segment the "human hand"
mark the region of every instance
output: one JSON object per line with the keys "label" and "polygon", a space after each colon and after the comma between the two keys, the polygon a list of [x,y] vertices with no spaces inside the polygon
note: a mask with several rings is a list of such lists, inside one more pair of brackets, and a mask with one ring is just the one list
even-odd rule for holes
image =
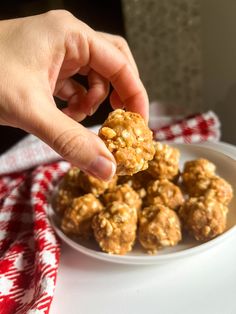
{"label": "human hand", "polygon": [[[103,180],[107,180],[115,174],[115,160],[102,141],[94,134],[78,123],[88,115],[92,115],[108,94],[110,83],[114,88],[110,97],[111,104],[114,109],[124,107],[128,110],[140,113],[147,121],[148,117],[148,100],[146,92],[139,78],[137,68],[126,42],[119,37],[95,31],[66,11],[58,10],[35,16],[12,20],[0,21],[0,124],[21,128],[41,138],[64,158],[84,171]],[[87,75],[89,86],[88,90],[71,78],[76,73]],[[55,105],[53,95],[67,101],[68,105],[62,112]]]}

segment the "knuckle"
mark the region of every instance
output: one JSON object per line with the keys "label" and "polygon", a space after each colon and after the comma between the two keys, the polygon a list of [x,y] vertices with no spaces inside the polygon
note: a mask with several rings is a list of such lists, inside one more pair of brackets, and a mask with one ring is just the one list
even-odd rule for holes
{"label": "knuckle", "polygon": [[72,29],[74,24],[75,18],[72,13],[66,10],[52,10],[45,13],[45,21],[53,37],[58,38],[69,33]]}
{"label": "knuckle", "polygon": [[58,27],[58,30],[61,31],[67,26],[74,17],[73,14],[66,10],[51,10],[46,13],[46,17],[48,21],[49,24],[53,24],[55,26],[53,27]]}
{"label": "knuckle", "polygon": [[73,14],[66,10],[62,9],[60,10],[51,10],[46,13],[46,14],[48,17],[53,19],[64,18],[72,17],[73,15]]}
{"label": "knuckle", "polygon": [[119,46],[122,47],[128,47],[128,44],[125,38],[119,35],[116,35],[116,39],[118,43]]}

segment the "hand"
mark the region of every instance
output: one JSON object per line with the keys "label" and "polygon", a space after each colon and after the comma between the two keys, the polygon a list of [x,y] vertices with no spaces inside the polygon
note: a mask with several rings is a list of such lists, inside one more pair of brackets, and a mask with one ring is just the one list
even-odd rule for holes
{"label": "hand", "polygon": [[[114,158],[100,139],[77,122],[82,120],[88,115],[92,115],[108,94],[110,83],[114,88],[110,97],[111,104],[114,109],[124,107],[128,110],[140,113],[144,118],[148,120],[148,100],[146,92],[139,78],[137,68],[126,42],[120,37],[97,32],[66,11],[59,10],[49,12],[41,15],[12,20],[0,21],[0,124],[21,128],[39,137],[49,145],[63,157],[84,171],[104,180],[108,180],[114,175],[116,167]],[[89,86],[88,90],[71,78],[76,73],[87,75]],[[53,95],[67,101],[68,105],[62,112],[55,105]]]}

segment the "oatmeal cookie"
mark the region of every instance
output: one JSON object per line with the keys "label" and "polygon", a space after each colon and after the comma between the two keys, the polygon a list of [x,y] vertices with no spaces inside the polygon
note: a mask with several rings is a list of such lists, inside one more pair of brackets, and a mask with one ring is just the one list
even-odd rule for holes
{"label": "oatmeal cookie", "polygon": [[107,253],[124,255],[132,249],[136,237],[137,219],[137,211],[133,208],[122,202],[116,201],[109,205],[106,209],[102,211],[98,214],[94,216],[92,224],[93,229],[95,238],[99,245],[102,250]]}
{"label": "oatmeal cookie", "polygon": [[147,195],[144,201],[145,205],[152,205],[161,204],[171,209],[177,210],[184,202],[184,197],[180,189],[180,188],[170,181],[165,179],[161,179],[163,180],[156,180],[149,184],[147,191]]}
{"label": "oatmeal cookie", "polygon": [[69,235],[74,235],[86,239],[90,238],[92,234],[91,222],[94,215],[99,212],[104,208],[101,203],[93,194],[89,193],[77,198],[74,198],[70,206],[66,211],[63,218],[61,223],[61,227],[64,232]]}
{"label": "oatmeal cookie", "polygon": [[69,208],[74,198],[78,197],[82,195],[83,195],[83,191],[79,190],[81,189],[72,190],[67,188],[62,187],[60,188],[59,188],[55,197],[53,201],[53,207],[57,213],[61,216],[63,215],[65,211]]}
{"label": "oatmeal cookie", "polygon": [[102,196],[102,200],[105,206],[106,206],[115,201],[123,202],[127,204],[130,207],[132,207],[136,209],[137,211],[140,210],[142,202],[138,194],[127,184],[122,184],[124,185],[120,185],[116,186],[113,191],[107,192]]}
{"label": "oatmeal cookie", "polygon": [[111,112],[99,131],[99,135],[115,158],[117,165],[117,175],[132,175],[140,171],[145,170],[148,166],[148,161],[152,159],[155,151],[152,139],[152,132],[139,114],[131,112],[127,112],[118,108],[117,110]]}
{"label": "oatmeal cookie", "polygon": [[79,185],[79,181],[80,169],[76,167],[71,167],[68,171],[64,176],[62,179],[61,184],[60,182],[60,187],[67,190],[73,191],[77,189],[80,189]]}
{"label": "oatmeal cookie", "polygon": [[77,167],[73,167],[68,170],[68,171],[64,176],[61,181],[57,192],[53,200],[53,206],[55,210],[59,215],[63,215],[66,209],[67,210],[68,209],[73,199],[74,198],[78,197],[84,194],[79,185],[79,181],[78,179],[80,171]]}
{"label": "oatmeal cookie", "polygon": [[191,190],[195,187],[197,181],[198,181],[202,178],[209,178],[215,175],[216,166],[211,162],[206,159],[200,159],[189,161],[185,163],[182,175],[183,186],[184,186],[186,190],[191,196],[195,192]]}
{"label": "oatmeal cookie", "polygon": [[155,142],[154,147],[155,145],[155,153],[154,158],[150,161],[149,162],[149,166],[147,170],[155,179],[162,179],[175,180],[179,173],[179,164],[180,154],[179,150],[168,145],[159,142]]}
{"label": "oatmeal cookie", "polygon": [[190,187],[188,189],[190,196],[196,197],[203,196],[210,196],[219,202],[225,204],[223,205],[228,205],[230,202],[233,196],[233,191],[232,187],[227,181],[220,177],[216,176],[211,176],[213,177],[201,177]]}
{"label": "oatmeal cookie", "polygon": [[96,196],[98,196],[105,192],[107,190],[111,191],[116,185],[117,180],[117,176],[116,175],[108,182],[103,181],[99,179],[84,173],[84,172],[81,171],[78,177],[79,185],[86,193],[91,193],[95,195]]}
{"label": "oatmeal cookie", "polygon": [[180,221],[175,211],[172,210],[165,206],[158,204],[160,205],[152,205],[143,209],[140,213],[139,220],[139,240],[144,249],[150,254],[154,254],[162,248],[176,245],[180,241],[182,237],[181,232],[181,226]]}
{"label": "oatmeal cookie", "polygon": [[226,228],[226,223],[228,208],[224,205],[211,197],[206,197],[202,196],[198,198],[191,198],[185,202],[183,206],[179,209],[179,215],[183,223],[184,228],[197,240],[202,241],[207,241],[223,233]]}
{"label": "oatmeal cookie", "polygon": [[135,190],[142,199],[146,196],[146,190],[148,185],[154,180],[152,176],[146,171],[148,170],[143,170],[145,171],[141,171],[131,176],[119,176],[118,180],[118,184],[122,184],[126,183],[127,184]]}

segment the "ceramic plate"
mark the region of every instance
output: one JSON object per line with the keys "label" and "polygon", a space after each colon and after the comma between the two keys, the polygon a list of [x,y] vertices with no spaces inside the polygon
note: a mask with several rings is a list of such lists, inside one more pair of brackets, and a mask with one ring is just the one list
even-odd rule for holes
{"label": "ceramic plate", "polygon": [[[232,234],[236,232],[236,198],[235,195],[229,206],[229,212],[227,222],[227,230],[221,235],[205,243],[200,243],[189,237],[185,237],[183,241],[175,247],[162,249],[157,255],[149,255],[143,251],[140,245],[136,244],[131,252],[124,256],[114,255],[101,252],[94,240],[86,241],[79,240],[75,238],[71,238],[64,234],[59,227],[59,221],[50,203],[48,207],[48,214],[51,221],[52,225],[59,237],[74,249],[94,258],[111,262],[126,264],[138,264],[142,265],[155,264],[161,264],[185,258],[205,251],[211,249],[227,240]],[[232,157],[230,157],[217,149],[209,148],[205,146],[190,144],[175,144],[171,145],[179,149],[181,154],[180,167],[182,169],[184,162],[190,160],[201,158],[206,158],[215,164],[217,168],[217,174],[227,180],[232,186],[236,195],[236,160]]]}

